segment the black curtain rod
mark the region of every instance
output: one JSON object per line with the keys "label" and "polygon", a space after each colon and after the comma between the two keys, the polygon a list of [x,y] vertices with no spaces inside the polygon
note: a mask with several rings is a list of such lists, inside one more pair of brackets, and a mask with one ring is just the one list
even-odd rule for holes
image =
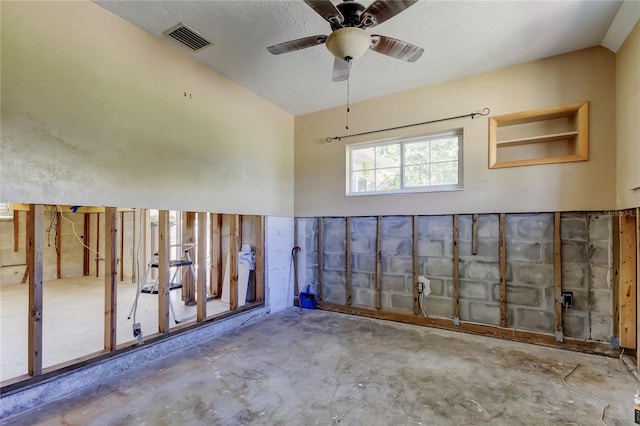
{"label": "black curtain rod", "polygon": [[343,139],[360,136],[378,133],[392,130],[396,130],[406,128],[428,124],[469,117],[473,119],[476,115],[483,116],[487,116],[490,112],[489,108],[486,107],[482,109],[482,112],[476,112],[463,115],[455,116],[444,118],[434,120],[411,124],[376,130],[359,133],[355,134],[332,137],[328,137],[325,139],[327,143],[331,143],[331,142],[336,140],[340,141]]}

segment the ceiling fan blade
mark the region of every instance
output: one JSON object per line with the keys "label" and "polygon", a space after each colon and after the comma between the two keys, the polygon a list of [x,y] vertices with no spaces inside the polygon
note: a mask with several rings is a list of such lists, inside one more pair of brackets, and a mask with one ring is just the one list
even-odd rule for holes
{"label": "ceiling fan blade", "polygon": [[326,43],[327,36],[323,35],[317,35],[289,41],[267,47],[268,51],[273,54],[281,54],[290,52]]}
{"label": "ceiling fan blade", "polygon": [[398,14],[417,2],[419,0],[376,0],[366,9],[362,12],[361,27],[366,27],[368,28],[376,26]]}
{"label": "ceiling fan blade", "polygon": [[350,63],[339,59],[335,57],[332,77],[332,81],[335,82],[344,81],[348,79],[350,70]]}
{"label": "ceiling fan blade", "polygon": [[330,0],[304,0],[306,4],[307,4],[312,8],[327,21],[330,23],[341,23],[345,20],[341,13]]}
{"label": "ceiling fan blade", "polygon": [[371,35],[372,43],[370,49],[391,57],[410,62],[415,62],[420,58],[424,51],[424,49],[411,43],[389,37],[380,35]]}

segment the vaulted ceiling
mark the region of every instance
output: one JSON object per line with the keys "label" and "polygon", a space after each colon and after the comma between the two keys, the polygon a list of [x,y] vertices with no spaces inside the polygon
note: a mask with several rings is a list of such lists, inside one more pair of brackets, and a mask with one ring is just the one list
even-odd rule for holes
{"label": "vaulted ceiling", "polygon": [[[373,34],[380,34],[407,41],[420,46],[426,51],[416,63],[405,62],[370,51],[353,63],[350,81],[351,102],[355,102],[503,67],[603,44],[606,35],[621,5],[620,1],[431,1],[422,0],[389,20],[368,31]],[[268,46],[293,39],[331,33],[330,25],[303,1],[281,0],[135,1],[94,0],[98,5],[209,66],[213,69],[291,113],[297,115],[346,104],[346,82],[332,82],[333,55],[322,45],[280,55],[272,55],[266,50]],[[179,23],[187,25],[213,44],[198,51],[193,52],[162,33]],[[372,0],[361,0],[363,7],[371,4]]]}

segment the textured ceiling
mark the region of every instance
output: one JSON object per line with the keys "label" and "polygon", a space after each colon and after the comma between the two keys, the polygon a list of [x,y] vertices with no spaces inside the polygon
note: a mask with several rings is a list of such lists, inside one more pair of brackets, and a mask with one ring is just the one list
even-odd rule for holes
{"label": "textured ceiling", "polygon": [[[368,31],[408,41],[425,48],[424,55],[415,63],[407,63],[370,51],[353,64],[350,86],[351,101],[356,102],[510,65],[530,61],[601,44],[620,6],[620,1],[421,1],[393,18]],[[229,0],[187,1],[110,1],[94,1],[107,10],[208,65],[215,70],[291,113],[297,115],[346,104],[346,82],[336,83],[331,81],[333,58],[323,45],[277,56],[267,53],[266,46],[307,36],[330,33],[329,24],[302,1]],[[161,33],[179,23],[189,26],[214,44],[198,52],[191,52]],[[362,0],[366,8],[372,1]]]}

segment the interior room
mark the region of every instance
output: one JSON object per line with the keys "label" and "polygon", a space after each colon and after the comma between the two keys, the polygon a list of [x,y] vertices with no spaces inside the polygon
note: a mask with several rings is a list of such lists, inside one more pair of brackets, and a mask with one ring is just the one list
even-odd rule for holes
{"label": "interior room", "polygon": [[352,0],[160,2],[83,0],[1,3],[0,288],[0,419],[3,424],[625,424],[640,423],[639,279],[640,246],[640,1],[482,2]]}

